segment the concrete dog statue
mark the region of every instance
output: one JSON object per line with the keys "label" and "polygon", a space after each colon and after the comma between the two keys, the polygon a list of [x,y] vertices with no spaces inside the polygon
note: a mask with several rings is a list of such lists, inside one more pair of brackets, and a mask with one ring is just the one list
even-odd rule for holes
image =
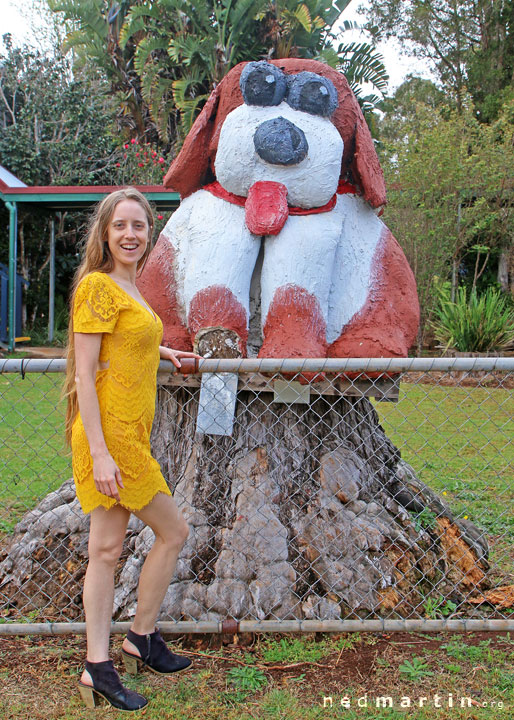
{"label": "concrete dog statue", "polygon": [[165,186],[180,193],[182,201],[160,236],[139,282],[142,293],[165,323],[164,342],[176,348],[194,348],[218,357],[256,355],[262,357],[404,357],[418,332],[419,310],[414,277],[399,245],[377,214],[385,203],[385,184],[372,139],[354,95],[343,75],[322,63],[310,60],[284,59],[275,61],[242,63],[232,69],[211,94],[164,179]]}

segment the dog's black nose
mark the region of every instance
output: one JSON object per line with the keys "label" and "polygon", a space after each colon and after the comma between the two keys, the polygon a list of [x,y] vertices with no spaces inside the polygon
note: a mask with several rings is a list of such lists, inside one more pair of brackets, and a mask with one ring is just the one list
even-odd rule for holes
{"label": "dog's black nose", "polygon": [[277,117],[264,122],[258,126],[254,136],[254,142],[255,150],[262,159],[271,164],[284,165],[296,165],[306,157],[308,150],[307,140],[303,131],[290,121],[282,117]]}

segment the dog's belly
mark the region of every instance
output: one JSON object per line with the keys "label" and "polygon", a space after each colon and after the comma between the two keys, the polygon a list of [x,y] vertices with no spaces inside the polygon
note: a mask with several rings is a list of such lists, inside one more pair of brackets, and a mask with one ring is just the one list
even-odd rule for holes
{"label": "dog's belly", "polygon": [[333,212],[340,217],[341,236],[339,241],[331,278],[327,328],[327,340],[329,344],[339,337],[341,331],[364,306],[373,289],[374,284],[380,281],[380,268],[375,266],[376,257],[385,228],[384,224],[366,202],[359,197],[351,195],[338,196],[337,206]]}
{"label": "dog's belly", "polygon": [[266,238],[264,260],[261,284],[263,325],[276,292],[281,286],[290,285],[305,290],[317,299],[320,311],[326,323],[326,339],[329,344],[338,338],[343,328],[364,305],[371,291],[375,276],[373,260],[378,248],[384,225],[364,201],[354,196],[344,195],[338,197],[336,208],[329,213],[290,217],[279,236]]}
{"label": "dog's belly", "polygon": [[265,237],[264,256],[261,279],[262,324],[265,324],[269,308],[278,289],[288,285],[304,289],[318,300],[320,310],[326,322],[328,314],[331,278],[341,235],[341,220],[338,213],[332,212],[301,216],[290,216],[279,235]]}

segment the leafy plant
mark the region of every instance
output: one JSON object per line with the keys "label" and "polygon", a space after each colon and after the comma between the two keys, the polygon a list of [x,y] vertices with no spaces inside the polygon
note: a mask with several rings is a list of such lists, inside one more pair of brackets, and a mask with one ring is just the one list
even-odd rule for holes
{"label": "leafy plant", "polygon": [[447,617],[457,610],[457,605],[452,601],[444,599],[442,595],[437,598],[431,597],[427,598],[423,606],[425,612],[425,616],[431,619],[436,619],[440,617]]}
{"label": "leafy plant", "polygon": [[490,287],[480,297],[474,288],[468,297],[466,287],[459,287],[455,302],[451,302],[445,289],[439,290],[439,304],[435,311],[436,319],[432,324],[436,338],[446,349],[450,348],[463,352],[486,352],[505,349],[514,343],[514,309],[510,307],[507,299],[499,290]]}
{"label": "leafy plant", "polygon": [[356,633],[349,633],[341,636],[337,638],[334,642],[334,648],[337,650],[346,650],[353,649],[355,645],[356,645],[362,642],[362,639],[359,632]]}
{"label": "leafy plant", "polygon": [[422,658],[414,657],[412,661],[406,660],[399,667],[399,672],[407,676],[409,680],[416,681],[425,677],[432,676],[434,673],[428,669],[429,667],[427,663]]}
{"label": "leafy plant", "polygon": [[238,666],[227,671],[227,676],[230,684],[240,691],[252,692],[260,689],[267,684],[267,679],[265,674],[260,670],[258,668],[245,666]]}
{"label": "leafy plant", "polygon": [[424,508],[421,512],[417,513],[415,512],[411,512],[411,516],[413,520],[415,528],[418,533],[423,529],[431,529],[435,527],[437,517],[435,513],[428,508]]}
{"label": "leafy plant", "polygon": [[432,619],[437,619],[437,610],[439,605],[438,601],[434,598],[428,598],[423,605],[424,612],[426,617]]}

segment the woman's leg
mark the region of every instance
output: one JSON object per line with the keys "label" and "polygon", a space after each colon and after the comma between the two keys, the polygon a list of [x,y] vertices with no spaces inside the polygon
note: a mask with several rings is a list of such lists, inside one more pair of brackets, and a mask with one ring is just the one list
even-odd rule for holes
{"label": "woman's leg", "polygon": [[[158,613],[174,572],[179,553],[188,535],[188,527],[186,522],[172,497],[159,492],[146,507],[135,513],[145,524],[149,525],[155,535],[155,541],[144,563],[140,576],[138,590],[138,604],[131,630],[140,635],[151,634],[154,630]],[[140,654],[133,644],[125,639],[123,648],[133,654]]]}
{"label": "woman's leg", "polygon": [[[100,506],[91,512],[91,519],[89,541],[89,560],[84,583],[83,600],[86,618],[87,646],[87,660],[94,663],[108,660],[110,627],[112,618],[114,591],[114,573],[122,548],[130,513],[127,509],[117,505],[108,510]],[[89,673],[85,670],[81,679],[85,684],[93,685]]]}

